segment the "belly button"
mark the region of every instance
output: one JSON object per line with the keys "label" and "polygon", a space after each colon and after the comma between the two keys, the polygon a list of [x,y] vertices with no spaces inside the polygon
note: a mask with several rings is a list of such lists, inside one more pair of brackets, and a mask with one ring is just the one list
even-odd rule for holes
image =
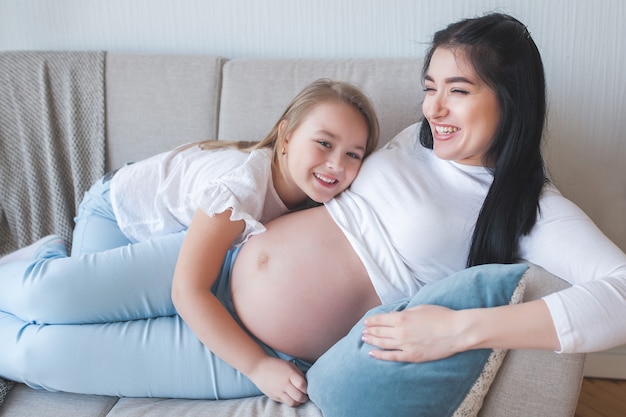
{"label": "belly button", "polygon": [[259,268],[265,268],[267,265],[269,261],[269,256],[266,254],[264,253],[260,255],[258,259],[258,264]]}

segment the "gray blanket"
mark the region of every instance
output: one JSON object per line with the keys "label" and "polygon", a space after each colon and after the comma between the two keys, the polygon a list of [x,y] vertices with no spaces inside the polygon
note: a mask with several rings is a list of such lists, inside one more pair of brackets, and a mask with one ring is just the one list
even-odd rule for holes
{"label": "gray blanket", "polygon": [[0,255],[26,245],[47,234],[56,233],[70,243],[73,220],[77,206],[87,188],[104,173],[105,153],[104,78],[104,52],[2,52],[0,56]]}
{"label": "gray blanket", "polygon": [[14,382],[5,380],[4,379],[0,378],[0,405],[1,407],[4,402],[4,400],[6,396],[12,387],[14,386]]}

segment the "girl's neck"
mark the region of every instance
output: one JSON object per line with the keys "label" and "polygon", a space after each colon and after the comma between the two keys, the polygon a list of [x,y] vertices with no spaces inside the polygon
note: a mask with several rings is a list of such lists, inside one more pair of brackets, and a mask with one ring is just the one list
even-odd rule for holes
{"label": "girl's neck", "polygon": [[279,197],[288,209],[292,210],[300,208],[308,201],[307,197],[302,190],[301,190],[288,178],[283,173],[278,165],[279,164],[272,164],[272,179],[273,185]]}

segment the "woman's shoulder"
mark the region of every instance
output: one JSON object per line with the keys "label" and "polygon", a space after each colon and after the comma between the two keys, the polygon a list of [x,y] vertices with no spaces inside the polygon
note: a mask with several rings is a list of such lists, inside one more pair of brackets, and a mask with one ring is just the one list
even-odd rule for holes
{"label": "woman's shoulder", "polygon": [[544,187],[539,198],[539,206],[537,214],[537,220],[535,226],[536,229],[540,229],[547,225],[551,225],[558,224],[566,220],[570,221],[574,219],[580,220],[589,217],[576,204],[561,194],[555,185],[548,183]]}
{"label": "woman's shoulder", "polygon": [[416,158],[420,160],[430,158],[432,154],[432,150],[421,145],[418,134],[420,124],[416,123],[405,128],[394,136],[394,137],[382,146],[369,158],[376,159],[386,159],[399,160],[405,158],[414,159]]}
{"label": "woman's shoulder", "polygon": [[576,213],[576,214],[586,216],[582,211],[575,203],[564,196],[554,183],[549,182],[544,185],[539,199],[540,213],[544,212],[548,212],[552,214],[569,215]]}
{"label": "woman's shoulder", "polygon": [[380,148],[382,149],[403,148],[409,147],[414,148],[416,144],[419,144],[418,136],[419,128],[420,123],[415,123],[405,128]]}

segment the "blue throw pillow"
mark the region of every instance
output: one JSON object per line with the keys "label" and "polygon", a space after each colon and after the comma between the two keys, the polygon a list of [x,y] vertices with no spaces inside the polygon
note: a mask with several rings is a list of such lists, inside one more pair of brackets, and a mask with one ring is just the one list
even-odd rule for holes
{"label": "blue throw pillow", "polygon": [[[477,415],[486,394],[504,358],[505,351],[488,349],[466,351],[441,360],[422,363],[389,362],[374,359],[367,355],[373,346],[362,343],[363,319],[349,333],[317,360],[307,373],[309,397],[320,409],[325,417],[345,417],[418,416],[422,417],[473,416]],[[528,267],[524,264],[503,265],[491,264],[468,268],[433,284],[426,285],[412,299],[372,309],[366,316],[423,304],[434,304],[457,310],[484,307],[491,307],[521,302],[523,295],[523,276]]]}

